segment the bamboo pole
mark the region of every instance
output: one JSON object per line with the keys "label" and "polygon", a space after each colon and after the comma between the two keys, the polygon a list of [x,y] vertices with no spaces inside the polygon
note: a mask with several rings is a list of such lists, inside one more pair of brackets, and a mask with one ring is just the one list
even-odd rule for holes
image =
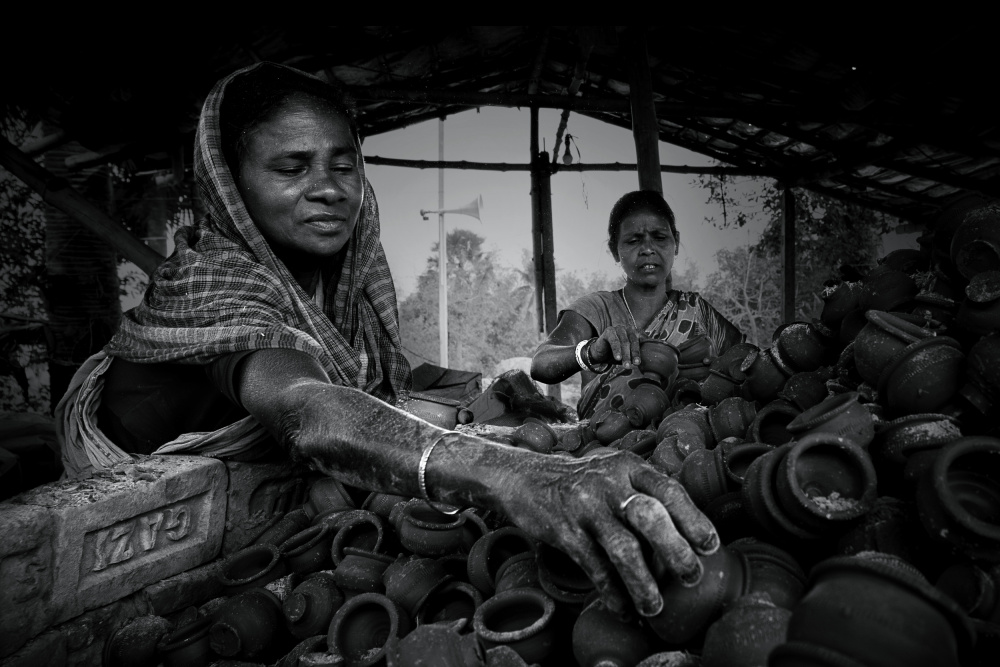
{"label": "bamboo pole", "polygon": [[[531,171],[532,167],[531,163],[504,163],[461,161],[441,161],[393,158],[377,156],[365,156],[366,165],[374,165],[428,169],[444,168],[449,169],[499,171]],[[770,176],[774,173],[768,170],[743,167],[712,166],[660,165],[660,171],[665,173],[749,176]],[[635,171],[638,166],[634,163],[575,163],[568,165],[552,165],[554,172],[571,171],[575,172],[592,171]]]}
{"label": "bamboo pole", "polygon": [[542,256],[543,249],[540,213],[540,178],[538,161],[539,135],[539,128],[538,109],[533,107],[530,111],[530,147],[532,159],[531,166],[531,172],[532,234],[535,306],[537,326],[540,333],[545,333],[545,318],[543,301],[544,285],[544,272]]}
{"label": "bamboo pole", "polygon": [[0,136],[0,164],[39,194],[45,202],[63,211],[104,241],[108,243],[147,274],[151,274],[164,258],[144,244],[116,221],[73,189],[64,179],[57,177],[36,163],[8,141]]}
{"label": "bamboo pole", "polygon": [[[543,151],[538,155],[537,168],[539,191],[538,201],[541,238],[544,293],[544,311],[545,333],[549,335],[556,326],[557,314],[552,209],[551,182],[551,172],[548,152]],[[561,401],[561,387],[558,383],[548,386],[548,395]]]}
{"label": "bamboo pole", "polygon": [[662,182],[659,159],[659,126],[653,100],[645,38],[645,34],[642,29],[631,29],[629,39],[631,43],[630,80],[630,105],[633,135],[636,151],[638,170],[639,189],[655,191],[662,194]]}
{"label": "bamboo pole", "polygon": [[795,198],[791,188],[786,183],[783,187],[783,225],[782,246],[783,306],[782,321],[786,323],[794,321],[795,317],[795,292],[796,282],[795,278],[796,258],[795,235]]}

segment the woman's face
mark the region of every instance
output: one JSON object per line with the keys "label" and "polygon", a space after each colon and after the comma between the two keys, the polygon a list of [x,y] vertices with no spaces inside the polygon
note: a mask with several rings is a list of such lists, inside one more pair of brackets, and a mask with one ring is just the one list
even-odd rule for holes
{"label": "woman's face", "polygon": [[251,217],[276,254],[283,258],[311,260],[332,257],[346,245],[356,226],[364,194],[357,148],[346,119],[316,102],[304,96],[287,100],[270,119],[254,127],[248,134],[245,154],[239,167],[238,182],[242,197]]}
{"label": "woman's face", "polygon": [[618,256],[628,281],[636,284],[654,287],[665,282],[671,273],[676,249],[674,236],[669,222],[658,214],[641,210],[627,216],[622,220],[617,245]]}

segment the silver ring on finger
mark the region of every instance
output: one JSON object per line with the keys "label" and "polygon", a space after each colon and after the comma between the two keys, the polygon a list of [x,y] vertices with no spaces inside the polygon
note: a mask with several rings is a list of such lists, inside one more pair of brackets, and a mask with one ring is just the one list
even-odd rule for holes
{"label": "silver ring on finger", "polygon": [[619,510],[624,514],[627,510],[628,505],[633,501],[638,498],[645,494],[635,493],[626,498],[619,506]]}

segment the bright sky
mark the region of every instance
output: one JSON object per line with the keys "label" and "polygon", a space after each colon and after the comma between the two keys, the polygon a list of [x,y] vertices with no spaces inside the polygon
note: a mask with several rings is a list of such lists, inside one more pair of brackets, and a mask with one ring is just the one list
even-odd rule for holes
{"label": "bright sky", "polygon": [[[624,193],[639,188],[635,172],[560,172],[552,177],[552,206],[556,270],[621,275],[606,246],[607,219],[614,202]],[[437,215],[421,220],[419,210],[438,210],[438,170],[368,165],[367,172],[379,200],[383,243],[398,289],[405,295],[411,293],[438,236]],[[502,265],[520,266],[523,250],[532,251],[530,179],[527,171],[505,172],[451,169],[445,171],[445,209],[462,207],[482,194],[484,205],[481,223],[468,215],[445,215],[446,229],[467,228],[485,237],[485,248],[495,251]],[[488,107],[446,117],[444,160],[522,163],[529,162],[530,110]],[[702,279],[715,269],[714,255],[718,249],[756,242],[761,229],[718,229],[704,221],[707,215],[721,219],[721,211],[705,204],[707,192],[691,186],[694,176],[663,174],[663,194],[677,216],[682,241],[676,267],[694,262]],[[636,159],[631,131],[572,113],[566,131],[574,137],[583,163],[613,162],[634,163]],[[363,147],[364,155],[423,160],[438,160],[438,120],[367,138]],[[707,157],[661,142],[660,159],[663,165],[711,165]],[[551,155],[560,116],[559,110],[543,109],[539,113],[540,141]]]}

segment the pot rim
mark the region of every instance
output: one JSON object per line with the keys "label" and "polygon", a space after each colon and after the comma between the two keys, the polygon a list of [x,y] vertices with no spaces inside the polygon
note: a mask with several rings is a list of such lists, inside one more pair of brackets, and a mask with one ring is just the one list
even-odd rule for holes
{"label": "pot rim", "polygon": [[[216,576],[224,587],[231,588],[245,585],[251,582],[257,581],[264,577],[269,576],[277,569],[284,553],[276,546],[268,543],[251,545],[230,555],[224,560],[223,565]],[[228,573],[233,563],[240,559],[254,555],[258,552],[267,552],[270,556],[269,562],[261,569],[253,575],[237,579],[231,578]]]}
{"label": "pot rim", "polygon": [[959,342],[953,338],[942,336],[932,336],[912,343],[896,353],[884,368],[880,376],[877,389],[880,396],[885,396],[887,385],[891,377],[900,366],[916,352],[928,347],[939,345],[958,350],[963,359],[962,348]]}
{"label": "pot rim", "polygon": [[[808,512],[820,518],[837,521],[854,519],[868,512],[872,507],[876,494],[876,475],[873,463],[863,448],[847,438],[824,433],[813,433],[793,443],[785,458],[786,481],[793,495]],[[862,492],[860,497],[851,499],[858,501],[853,508],[836,511],[825,511],[809,496],[801,488],[795,480],[795,464],[804,451],[823,446],[831,446],[848,452],[857,464],[862,475]]]}
{"label": "pot rim", "polygon": [[912,343],[923,338],[935,336],[935,332],[920,326],[900,316],[902,314],[889,311],[871,309],[864,312],[865,319],[881,330],[899,338],[907,343]]}
{"label": "pot rim", "polygon": [[[759,484],[761,501],[766,506],[769,526],[765,526],[776,537],[785,537],[790,536],[801,539],[815,539],[820,536],[807,528],[798,524],[786,514],[776,493],[773,482],[781,461],[787,454],[791,447],[791,443],[785,443],[771,451],[763,454],[752,462],[751,467],[759,460]],[[769,498],[771,507],[767,507]],[[746,487],[744,477],[744,489]]]}
{"label": "pot rim", "polygon": [[[279,550],[287,557],[293,557],[301,555],[327,538],[330,528],[329,524],[322,522],[318,524],[314,524],[300,532],[290,537],[279,546]],[[290,547],[288,545],[294,541],[303,539],[303,535],[308,535],[308,538]]]}
{"label": "pot rim", "polygon": [[[555,602],[550,596],[540,589],[527,587],[511,589],[494,595],[482,603],[476,610],[473,621],[474,631],[481,639],[498,644],[504,644],[524,640],[543,632],[549,624],[555,611]],[[518,630],[504,631],[496,631],[487,627],[485,617],[489,613],[494,611],[493,607],[499,607],[510,600],[522,602],[533,603],[541,607],[541,615],[529,625]]]}
{"label": "pot rim", "polygon": [[964,511],[959,502],[950,491],[945,483],[947,470],[958,456],[985,451],[993,451],[1000,455],[1000,439],[984,436],[968,436],[958,439],[942,447],[926,474],[932,475],[932,485],[941,501],[947,510],[949,517],[964,528],[987,536],[990,540],[1000,541],[1000,525],[984,521],[970,516]]}
{"label": "pot rim", "polygon": [[855,391],[846,392],[829,396],[810,408],[804,410],[789,423],[786,428],[793,433],[805,433],[837,417],[851,409],[854,404],[861,405],[859,392]]}

